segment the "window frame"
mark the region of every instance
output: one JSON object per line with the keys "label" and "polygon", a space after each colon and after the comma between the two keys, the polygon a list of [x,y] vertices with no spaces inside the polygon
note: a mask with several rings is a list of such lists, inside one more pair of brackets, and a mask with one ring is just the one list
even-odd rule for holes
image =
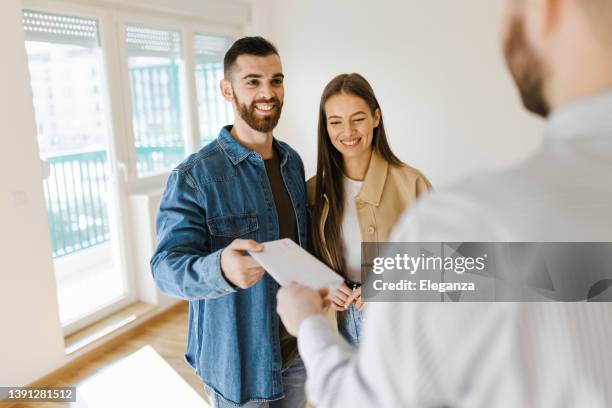
{"label": "window frame", "polygon": [[145,13],[129,11],[125,11],[117,14],[116,24],[119,30],[120,40],[117,47],[120,54],[122,84],[126,118],[130,119],[126,124],[128,137],[124,141],[130,143],[127,147],[128,155],[127,165],[128,169],[128,189],[133,192],[158,188],[164,184],[171,171],[142,177],[138,177],[136,169],[136,155],[134,135],[131,119],[132,115],[131,86],[129,78],[128,55],[125,32],[125,26],[131,24],[166,30],[174,30],[181,33],[181,52],[183,81],[181,81],[181,103],[185,108],[183,114],[183,122],[185,126],[184,136],[186,156],[197,151],[201,146],[199,135],[199,119],[197,99],[193,37],[196,33],[211,33],[208,35],[226,36],[234,39],[240,35],[239,31],[230,26],[225,26],[203,22],[192,21],[191,19],[175,16],[159,16],[155,13]]}
{"label": "window frame", "polygon": [[129,237],[126,233],[128,229],[126,225],[127,205],[121,194],[121,185],[118,181],[119,174],[117,168],[113,164],[118,162],[120,153],[116,142],[120,134],[120,124],[123,119],[115,107],[114,101],[118,100],[116,78],[113,71],[114,60],[107,44],[114,43],[112,26],[108,10],[77,4],[46,0],[44,1],[28,0],[22,2],[22,9],[27,9],[70,16],[90,18],[97,20],[101,54],[104,71],[102,78],[104,89],[98,92],[104,92],[107,109],[107,118],[110,132],[107,147],[110,174],[109,189],[112,195],[118,199],[112,200],[112,208],[109,208],[109,218],[113,213],[116,219],[110,219],[111,235],[116,238],[116,242],[112,249],[118,255],[117,259],[123,272],[122,276],[124,286],[127,290],[126,295],[119,300],[96,310],[74,321],[62,326],[63,334],[67,336],[95,322],[128,306],[137,300],[134,275],[129,266],[133,264],[130,258]]}
{"label": "window frame", "polygon": [[158,191],[163,188],[170,171],[139,178],[137,174],[135,141],[132,124],[131,86],[129,76],[127,45],[125,41],[125,24],[133,24],[179,31],[181,36],[182,80],[181,98],[183,98],[185,131],[185,151],[187,156],[200,148],[199,125],[193,40],[195,33],[236,38],[242,35],[242,24],[233,22],[219,23],[196,17],[159,11],[152,8],[124,6],[110,3],[104,0],[22,0],[21,9],[97,19],[104,71],[104,89],[98,90],[105,93],[110,134],[107,146],[110,171],[110,188],[117,199],[113,201],[112,211],[117,219],[110,223],[116,228],[110,232],[116,239],[116,248],[119,252],[118,260],[124,273],[123,279],[128,292],[123,299],[93,312],[78,320],[62,327],[63,333],[67,336],[92,324],[136,302],[140,298],[136,280],[136,264],[131,247],[132,227],[129,223],[129,198],[131,194],[154,191]]}

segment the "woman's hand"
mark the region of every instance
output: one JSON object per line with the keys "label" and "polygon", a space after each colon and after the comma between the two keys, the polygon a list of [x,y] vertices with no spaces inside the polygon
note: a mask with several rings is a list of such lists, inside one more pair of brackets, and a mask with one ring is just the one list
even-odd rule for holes
{"label": "woman's hand", "polygon": [[347,309],[350,304],[348,301],[351,296],[353,295],[353,291],[343,282],[339,287],[328,295],[331,302],[330,305],[331,309],[337,311],[343,311]]}
{"label": "woman's hand", "polygon": [[365,309],[366,304],[362,299],[362,288],[361,286],[356,289],[353,292],[347,301],[348,304],[355,303],[355,307],[362,313]]}

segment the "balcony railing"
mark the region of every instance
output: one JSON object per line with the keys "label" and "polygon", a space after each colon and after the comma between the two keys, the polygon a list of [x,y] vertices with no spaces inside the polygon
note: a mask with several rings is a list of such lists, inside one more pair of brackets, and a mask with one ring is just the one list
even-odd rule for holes
{"label": "balcony railing", "polygon": [[105,242],[109,240],[109,227],[106,200],[108,188],[108,176],[109,172],[105,150],[91,152],[45,157],[50,165],[50,176],[44,183],[45,196],[47,204],[54,258],[62,256]]}
{"label": "balcony railing", "polygon": [[[54,259],[106,242],[110,239],[108,210],[109,168],[105,150],[98,150],[72,154],[53,155],[44,158],[50,163],[50,177],[43,183],[48,211]],[[184,145],[179,86],[179,65],[172,63],[163,65],[129,67],[132,92],[134,139],[136,150],[136,168],[139,177],[167,171],[180,162],[186,154]],[[229,105],[219,96],[218,83],[224,73],[222,63],[218,58],[206,59],[201,57],[196,65],[196,78],[198,86],[198,105],[202,138],[204,143],[214,138],[221,126],[231,122],[232,115]]]}
{"label": "balcony railing", "polygon": [[[110,238],[108,210],[108,199],[110,171],[106,151],[99,150],[80,153],[49,156],[44,158],[50,163],[50,177],[43,182],[51,235],[53,257],[57,258],[107,242]],[[152,171],[167,169],[169,163],[177,163],[185,156],[183,147],[140,147],[136,149],[139,165],[145,166]]]}
{"label": "balcony railing", "polygon": [[[134,138],[137,149],[137,172],[140,177],[168,170],[178,164],[185,153],[184,148],[179,83],[179,64],[172,63],[168,64],[130,67],[129,71],[132,93],[133,119]],[[160,145],[166,148],[160,149]]]}
{"label": "balcony railing", "polygon": [[205,144],[217,137],[219,131],[221,127],[233,122],[233,113],[231,110],[231,105],[224,100],[218,90],[218,85],[223,76],[223,61],[218,58],[211,57],[210,60],[199,56],[195,69],[198,101],[199,124],[202,144]]}

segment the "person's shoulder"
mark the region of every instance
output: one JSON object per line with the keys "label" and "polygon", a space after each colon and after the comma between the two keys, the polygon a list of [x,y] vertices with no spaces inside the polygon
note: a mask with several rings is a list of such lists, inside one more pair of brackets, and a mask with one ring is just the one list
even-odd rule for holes
{"label": "person's shoulder", "polygon": [[593,178],[586,166],[577,166],[571,161],[545,150],[540,150],[515,165],[466,178],[449,187],[429,195],[415,205],[402,217],[397,236],[400,240],[435,241],[553,241],[561,239],[571,240],[602,241],[607,239],[606,226],[600,219],[604,212],[597,212],[595,203],[606,203],[607,197],[601,193],[601,178]]}
{"label": "person's shoulder", "polygon": [[432,190],[432,185],[428,178],[419,170],[403,162],[398,165],[389,164],[389,177],[401,183],[406,185],[406,187],[417,186],[420,192],[424,192]]}
{"label": "person's shoulder", "polygon": [[405,178],[409,179],[414,180],[420,179],[425,180],[429,183],[427,178],[421,171],[414,167],[403,162],[398,165],[389,165],[389,173]]}
{"label": "person's shoulder", "polygon": [[187,175],[199,184],[206,184],[212,181],[223,181],[235,176],[235,171],[234,167],[220,145],[216,138],[203,147],[198,151],[190,155],[172,170],[181,174]]}
{"label": "person's shoulder", "polygon": [[397,165],[389,165],[389,171],[395,173],[411,177],[424,177],[423,173],[415,167],[411,166],[406,163],[402,162]]}
{"label": "person's shoulder", "polygon": [[218,160],[223,158],[223,151],[216,138],[201,148],[201,149],[185,158],[181,163],[176,166],[174,170],[182,173],[189,172],[195,167],[204,162],[209,162]]}
{"label": "person's shoulder", "polygon": [[490,190],[486,180],[477,177],[465,180],[453,186],[426,195],[419,200],[408,210],[402,216],[398,222],[390,240],[400,242],[404,241],[425,242],[431,241],[438,242],[492,241],[509,240],[511,235],[504,219],[490,194]]}

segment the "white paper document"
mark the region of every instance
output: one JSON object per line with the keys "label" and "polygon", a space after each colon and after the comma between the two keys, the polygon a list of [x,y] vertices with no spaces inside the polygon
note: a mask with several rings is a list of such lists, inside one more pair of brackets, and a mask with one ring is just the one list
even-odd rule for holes
{"label": "white paper document", "polygon": [[343,278],[323,263],[314,257],[289,238],[263,243],[265,249],[260,252],[247,252],[282,286],[288,286],[292,281],[316,290],[323,288],[334,290],[343,282]]}

